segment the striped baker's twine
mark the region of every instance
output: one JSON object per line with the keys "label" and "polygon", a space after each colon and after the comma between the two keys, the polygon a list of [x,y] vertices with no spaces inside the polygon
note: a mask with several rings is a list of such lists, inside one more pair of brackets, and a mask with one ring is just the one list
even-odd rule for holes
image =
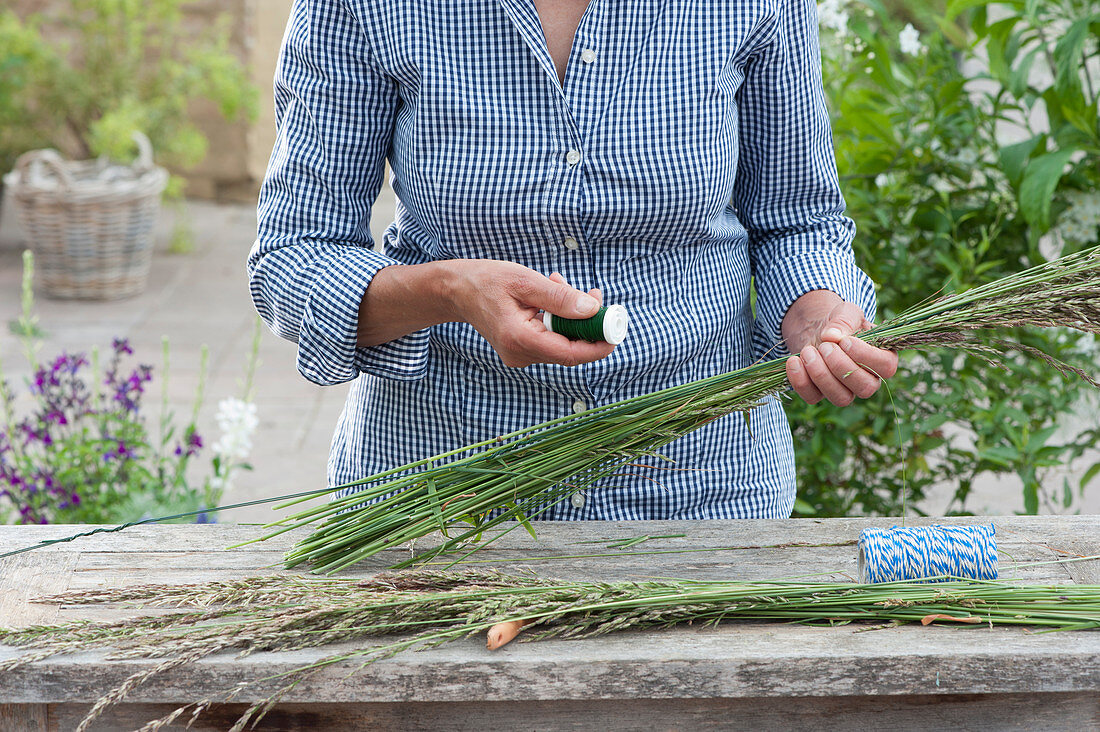
{"label": "striped baker's twine", "polygon": [[917,527],[867,528],[862,531],[858,542],[860,583],[873,583],[906,580],[926,580],[946,576],[963,577],[977,579],[997,579],[997,554],[994,525],[950,526],[937,525]]}

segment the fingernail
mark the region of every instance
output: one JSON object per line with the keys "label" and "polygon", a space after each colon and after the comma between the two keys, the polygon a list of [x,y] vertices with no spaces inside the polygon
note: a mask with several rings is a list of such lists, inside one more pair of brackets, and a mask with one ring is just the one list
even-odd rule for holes
{"label": "fingernail", "polygon": [[823,357],[827,358],[832,353],[834,349],[834,345],[829,342],[824,342],[818,346],[818,350],[819,350]]}
{"label": "fingernail", "polygon": [[801,358],[799,356],[795,356],[790,359],[790,366],[793,371],[797,372],[801,372],[802,370]]}
{"label": "fingernail", "polygon": [[575,309],[576,313],[583,316],[589,315],[598,309],[598,301],[593,297],[586,294],[582,294],[576,299]]}
{"label": "fingernail", "polygon": [[811,364],[815,362],[817,358],[817,353],[813,346],[807,346],[802,351],[800,355],[801,357],[807,364]]}
{"label": "fingernail", "polygon": [[840,342],[840,346],[845,352],[849,351],[852,347],[854,342],[851,337],[844,337]]}
{"label": "fingernail", "polygon": [[841,339],[843,337],[843,333],[838,328],[826,328],[822,333],[822,339],[834,341]]}

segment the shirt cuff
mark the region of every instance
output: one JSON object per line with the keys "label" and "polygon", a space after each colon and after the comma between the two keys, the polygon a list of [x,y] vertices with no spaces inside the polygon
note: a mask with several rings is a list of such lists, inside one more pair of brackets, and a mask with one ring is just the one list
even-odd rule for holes
{"label": "shirt cuff", "polygon": [[320,385],[332,385],[354,380],[361,372],[392,379],[413,380],[420,378],[426,373],[428,354],[428,330],[422,330],[377,346],[362,348],[357,346],[358,311],[364,294],[377,271],[399,262],[370,249],[357,247],[345,247],[337,254],[326,257],[305,302],[298,340],[297,368],[304,377]]}
{"label": "shirt cuff", "polygon": [[848,255],[831,251],[819,252],[806,252],[776,260],[768,271],[755,279],[757,311],[753,334],[753,348],[756,359],[768,360],[791,355],[781,333],[782,321],[790,307],[800,296],[815,290],[831,290],[844,300],[858,305],[869,320],[873,321],[876,307],[876,298],[873,283]]}

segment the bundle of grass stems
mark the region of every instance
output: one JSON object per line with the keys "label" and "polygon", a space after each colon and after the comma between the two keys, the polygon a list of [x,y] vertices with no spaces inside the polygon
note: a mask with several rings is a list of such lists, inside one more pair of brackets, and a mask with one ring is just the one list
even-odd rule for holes
{"label": "bundle of grass stems", "polygon": [[593,637],[631,628],[664,628],[680,624],[715,624],[732,621],[774,621],[834,625],[860,621],[891,625],[944,623],[968,626],[1027,626],[1044,631],[1100,629],[1100,586],[1016,584],[1004,581],[953,580],[936,584],[901,582],[866,585],[833,582],[656,580],[633,582],[579,582],[469,569],[460,571],[406,570],[367,579],[269,576],[197,585],[162,585],[68,593],[43,600],[68,604],[131,603],[180,610],[108,622],[83,622],[0,631],[0,643],[36,650],[0,665],[1,673],[54,655],[93,648],[112,648],[108,659],[165,659],[133,675],[97,702],[77,730],[81,732],[99,715],[148,679],[217,652],[236,648],[242,653],[310,648],[389,635],[383,642],[339,651],[285,674],[244,683],[178,709],[141,729],[149,731],[169,724],[189,711],[195,717],[212,704],[232,701],[253,682],[276,682],[277,691],[248,709],[232,730],[255,721],[305,678],[333,664],[355,661],[358,668],[406,650],[425,648],[487,632],[490,649],[505,644],[524,626],[523,640]]}
{"label": "bundle of grass stems", "polygon": [[[736,412],[748,413],[765,399],[786,392],[785,359],[772,359],[744,368],[567,416],[389,470],[333,489],[333,495],[352,489],[346,495],[273,523],[266,539],[292,529],[319,523],[314,532],[286,553],[288,567],[310,563],[316,573],[332,573],[368,557],[439,530],[446,540],[394,567],[408,566],[471,545],[489,528],[514,520],[534,534],[528,519],[602,479],[627,470],[638,460],[661,461],[660,448],[715,419]],[[1100,249],[1093,248],[1064,257],[961,293],[930,300],[860,335],[869,344],[888,349],[947,347],[995,360],[1013,349],[1043,359],[1063,373],[1074,373],[1097,387],[1097,379],[1040,351],[989,336],[989,331],[1023,327],[1067,327],[1100,334]],[[279,508],[299,505],[306,498],[283,503]]]}

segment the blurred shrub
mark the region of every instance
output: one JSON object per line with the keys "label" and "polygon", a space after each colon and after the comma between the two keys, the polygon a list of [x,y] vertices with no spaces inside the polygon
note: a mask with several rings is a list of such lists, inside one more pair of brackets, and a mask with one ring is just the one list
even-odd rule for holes
{"label": "blurred shrub", "polygon": [[[827,0],[821,4],[823,74],[832,112],[838,165],[850,213],[858,225],[856,257],[879,286],[880,320],[935,294],[965,289],[1095,242],[1100,221],[1100,140],[1095,83],[1087,74],[1087,63],[1097,69],[1100,2],[1079,0],[1043,3],[953,0],[944,15],[924,17],[920,30],[898,19],[876,1]],[[1058,430],[1089,395],[1081,384],[1017,353],[1005,353],[996,365],[975,357],[933,351],[904,358],[901,373],[877,397],[842,409],[792,400],[787,407],[795,433],[800,487],[797,515],[899,514],[905,500],[920,501],[936,483],[957,486],[948,513],[964,513],[973,483],[982,474],[1019,476],[1026,511],[1071,506],[1093,469],[1079,486],[1063,481],[1050,493],[1050,470],[1083,453],[1100,438],[1100,426],[1064,436]],[[1092,338],[1071,331],[1017,333],[1018,339],[1062,359],[1095,369],[1096,352]]]}
{"label": "blurred shrub", "polygon": [[48,141],[40,122],[45,112],[35,103],[34,84],[43,78],[53,76],[57,72],[59,61],[50,47],[45,44],[35,23],[22,23],[11,11],[0,11],[0,173],[9,170],[20,152],[42,146]]}
{"label": "blurred shrub", "polygon": [[183,22],[183,0],[69,0],[56,5],[50,18],[33,17],[23,23],[8,11],[0,15],[0,163],[6,167],[24,150],[47,144],[81,159],[103,155],[127,163],[137,155],[130,134],[138,129],[150,137],[159,162],[178,168],[192,167],[206,155],[207,140],[188,115],[192,105],[201,100],[214,104],[227,120],[254,116],[257,95],[241,62],[228,50],[228,27],[223,23],[199,30]]}

